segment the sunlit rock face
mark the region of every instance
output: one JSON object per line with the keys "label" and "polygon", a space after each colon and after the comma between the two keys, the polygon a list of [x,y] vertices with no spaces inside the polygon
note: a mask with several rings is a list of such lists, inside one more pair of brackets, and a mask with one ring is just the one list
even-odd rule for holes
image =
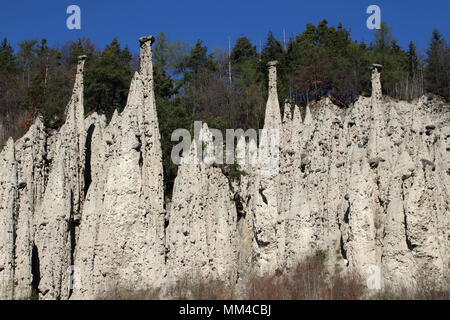
{"label": "sunlit rock face", "polygon": [[[253,269],[262,272],[274,272],[278,269],[289,271],[301,259],[320,250],[327,251],[329,268],[347,271],[355,270],[363,276],[369,276],[374,269],[379,271],[382,286],[412,288],[427,281],[442,287],[448,286],[449,204],[448,199],[450,106],[435,98],[422,97],[410,102],[398,101],[381,96],[380,65],[372,67],[372,98],[359,97],[352,107],[342,110],[326,98],[305,107],[303,122],[299,108],[286,101],[282,122],[271,106],[272,101],[269,97],[265,123],[281,129],[279,173],[269,181],[272,198],[260,193],[263,178],[255,171],[249,175],[251,200],[246,209],[246,219],[252,219],[255,244],[253,248]],[[264,234],[266,241],[257,243]],[[275,210],[270,204],[276,202]]]}
{"label": "sunlit rock face", "polygon": [[[197,143],[194,139],[191,146],[191,151],[183,161],[179,169],[175,182],[171,209],[166,232],[167,266],[170,281],[174,284],[176,280],[186,276],[218,279],[231,282],[236,282],[237,272],[238,248],[237,244],[238,236],[236,227],[237,219],[235,204],[232,198],[228,180],[222,173],[221,169],[208,160],[214,158],[213,154],[206,154],[203,159],[197,160]],[[200,133],[200,142],[204,146],[205,152],[214,151],[210,147],[213,143],[212,137],[205,123]]]}
{"label": "sunlit rock face", "polygon": [[75,251],[75,266],[80,268],[80,286],[74,290],[73,298],[87,298],[106,297],[110,291],[119,288],[130,290],[139,290],[154,286],[161,286],[166,277],[165,258],[165,214],[163,204],[162,156],[153,85],[152,53],[151,48],[154,38],[151,36],[140,38],[141,54],[141,70],[132,78],[127,104],[122,113],[115,113],[107,127],[104,118],[94,115],[87,119],[89,136],[87,149],[90,160],[90,184],[87,190],[80,230]]}
{"label": "sunlit rock face", "polygon": [[[239,286],[247,276],[269,274],[279,271],[290,272],[300,260],[321,250],[327,253],[327,268],[341,272],[356,271],[367,277],[378,269],[382,287],[413,287],[426,282],[448,288],[449,275],[450,111],[449,105],[436,98],[424,96],[409,102],[382,97],[379,64],[372,67],[372,97],[360,97],[347,109],[339,108],[326,98],[301,108],[289,101],[285,101],[282,115],[277,94],[276,62],[269,63],[269,92],[264,130],[257,140],[238,139],[238,146],[246,148],[245,160],[239,168],[244,174],[232,181],[226,176],[223,166],[214,161],[212,129],[204,125],[200,133],[200,140],[192,142],[190,151],[179,166],[170,209],[164,208],[162,155],[153,84],[152,48],[153,36],[140,38],[141,69],[132,79],[126,108],[120,113],[115,112],[108,125],[105,116],[94,113],[85,118],[83,102],[83,69],[85,57],[80,57],[72,97],[66,109],[66,122],[58,131],[49,131],[38,118],[25,136],[14,142],[11,138],[0,153],[0,299],[90,299],[106,297],[115,289],[141,290],[158,287],[167,288],[181,278],[197,276],[223,280]],[[205,150],[203,159],[196,158],[199,147]]]}

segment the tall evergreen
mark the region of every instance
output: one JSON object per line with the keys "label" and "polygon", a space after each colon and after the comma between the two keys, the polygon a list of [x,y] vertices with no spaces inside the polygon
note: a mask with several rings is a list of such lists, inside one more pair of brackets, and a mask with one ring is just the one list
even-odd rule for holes
{"label": "tall evergreen", "polygon": [[427,89],[431,92],[449,98],[450,96],[449,72],[450,68],[450,50],[448,44],[436,28],[433,32],[429,47],[426,52],[427,54],[425,74],[425,78],[427,83]]}
{"label": "tall evergreen", "polygon": [[[261,128],[264,120],[265,102],[267,98],[267,62],[277,59],[278,93],[282,109],[286,97],[301,105],[328,96],[337,105],[345,109],[361,94],[370,94],[370,63],[383,63],[382,81],[384,93],[397,98],[406,99],[415,98],[428,91],[450,99],[449,86],[450,54],[449,45],[438,31],[434,31],[424,61],[412,41],[407,48],[402,48],[393,36],[391,28],[383,22],[380,30],[375,31],[375,41],[371,43],[358,42],[351,39],[350,32],[340,23],[331,27],[325,19],[316,24],[309,23],[301,33],[290,35],[286,49],[271,31],[268,34],[261,53],[257,53],[256,47],[244,34],[236,40],[229,57],[227,51],[221,48],[210,51],[200,39],[193,45],[180,41],[172,41],[163,33],[159,34],[153,48],[155,91],[162,143],[166,192],[170,193],[177,168],[170,160],[170,153],[174,143],[170,141],[171,133],[177,128],[192,128],[193,120],[204,120],[212,127],[223,130],[227,128]],[[89,38],[80,38],[59,48],[50,47],[46,39],[22,41],[16,53],[6,39],[0,40],[0,120],[6,137],[11,135],[16,138],[25,132],[38,114],[42,115],[47,126],[56,128],[64,122],[64,110],[72,90],[78,56],[87,55],[85,70],[85,112],[97,111],[110,117],[114,110],[121,111],[126,103],[132,73],[139,69],[139,54],[121,46],[116,38],[102,50],[98,49]],[[229,81],[229,62],[231,63],[232,81]],[[0,144],[5,142],[0,131]]]}
{"label": "tall evergreen", "polygon": [[93,110],[105,114],[110,117],[115,110],[122,110],[125,106],[132,73],[130,63],[132,56],[128,48],[121,49],[119,41],[116,37],[103,51],[99,57],[92,63],[91,67],[87,70],[85,78],[85,102],[86,113]]}
{"label": "tall evergreen", "polygon": [[6,38],[5,38],[1,41],[0,46],[0,67],[1,73],[7,73],[11,74],[17,71],[18,68],[16,56],[14,55],[14,51],[10,44],[8,42]]}

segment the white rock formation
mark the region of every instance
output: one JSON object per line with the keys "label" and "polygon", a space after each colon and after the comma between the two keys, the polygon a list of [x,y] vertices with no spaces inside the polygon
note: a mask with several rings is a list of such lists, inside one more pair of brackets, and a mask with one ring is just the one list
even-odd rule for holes
{"label": "white rock formation", "polygon": [[14,231],[15,227],[14,222],[14,214],[17,198],[17,190],[18,186],[17,179],[17,173],[13,140],[9,139],[4,149],[0,155],[1,177],[0,194],[2,201],[0,208],[0,299],[14,299],[14,246]]}
{"label": "white rock formation", "polygon": [[253,230],[254,234],[253,247],[253,260],[256,274],[267,274],[277,270],[282,262],[279,259],[279,254],[280,247],[277,240],[277,232],[282,228],[283,220],[280,216],[278,209],[281,201],[279,168],[281,159],[279,152],[282,139],[282,124],[277,92],[276,61],[268,62],[269,76],[269,94],[266,106],[266,114],[264,126],[264,130],[260,136],[258,155],[259,161],[256,174],[252,174],[254,178],[251,182],[252,188],[250,192],[251,196],[250,210],[253,221]]}
{"label": "white rock formation", "polygon": [[[93,114],[85,119],[83,103],[83,66],[85,57],[80,57],[73,94],[66,110],[67,122],[57,131],[48,131],[39,118],[25,136],[15,142],[10,138],[0,154],[0,299],[24,299],[36,296],[41,299],[89,299],[107,296],[114,289],[147,289],[151,287],[166,287],[183,277],[215,278],[239,284],[249,275],[291,270],[299,260],[320,250],[327,252],[330,271],[337,266],[342,272],[355,270],[363,275],[377,267],[381,272],[382,285],[396,288],[427,284],[449,289],[450,107],[437,98],[424,96],[411,102],[399,101],[382,96],[379,64],[372,67],[372,98],[361,97],[348,109],[340,109],[327,98],[307,105],[304,110],[286,101],[282,119],[277,95],[276,62],[269,63],[269,91],[264,128],[258,142],[240,137],[238,145],[247,147],[250,153],[238,155],[239,169],[246,172],[235,181],[229,181],[223,166],[215,162],[212,131],[204,124],[199,140],[192,143],[190,155],[183,159],[175,182],[171,209],[166,213],[164,206],[162,157],[154,91],[151,44],[154,40],[152,36],[141,38],[141,69],[132,78],[127,104],[122,113],[115,112],[107,126],[105,116]],[[197,159],[197,151],[200,147],[205,150],[203,159]],[[67,286],[73,279],[75,287]]]}
{"label": "white rock formation", "polygon": [[[236,210],[229,187],[229,181],[222,173],[221,169],[208,161],[212,155],[208,155],[208,151],[212,151],[213,141],[206,124],[204,124],[198,142],[192,141],[190,154],[179,167],[178,174],[175,180],[172,207],[169,217],[166,236],[167,258],[167,267],[170,281],[174,281],[180,278],[198,276],[205,278],[225,280],[236,283],[238,254],[236,221],[237,217]],[[197,143],[203,145],[206,152],[204,157],[196,165],[197,149]]]}
{"label": "white rock formation", "polygon": [[37,290],[37,280],[33,284],[33,276],[36,280],[39,272],[38,261],[38,250],[34,241],[34,237],[36,230],[34,226],[35,217],[38,213],[38,209],[42,200],[46,189],[48,173],[47,142],[47,136],[45,132],[44,126],[40,119],[37,119],[30,129],[27,134],[16,142],[15,147],[17,163],[17,176],[20,185],[17,196],[18,196],[16,209],[15,248],[16,255],[15,260],[15,299],[21,299],[26,298],[33,294],[32,290]]}
{"label": "white rock formation", "polygon": [[58,133],[53,148],[56,150],[50,168],[47,185],[41,203],[37,205],[34,221],[34,241],[38,255],[40,279],[38,289],[40,298],[47,299],[67,299],[71,295],[68,288],[69,276],[68,270],[73,263],[73,249],[76,238],[76,225],[80,221],[84,192],[84,151],[85,137],[83,91],[83,70],[86,57],[81,55],[78,62],[77,72],[72,97],[66,109],[66,121]]}
{"label": "white rock formation", "polygon": [[121,114],[115,113],[106,129],[103,120],[95,116],[90,141],[91,184],[87,193],[75,258],[75,266],[79,266],[81,277],[81,287],[74,292],[74,298],[84,298],[107,297],[108,292],[117,288],[136,289],[146,289],[152,286],[160,286],[165,278],[165,214],[163,205],[162,157],[153,86],[151,45],[155,38],[149,36],[140,39],[141,49],[141,70],[133,78],[126,107]]}

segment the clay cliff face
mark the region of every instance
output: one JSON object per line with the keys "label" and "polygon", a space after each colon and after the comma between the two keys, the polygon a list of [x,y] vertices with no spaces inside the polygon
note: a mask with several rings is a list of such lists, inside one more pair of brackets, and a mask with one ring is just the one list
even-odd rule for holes
{"label": "clay cliff face", "polygon": [[[424,96],[411,102],[392,100],[381,95],[380,66],[372,67],[372,97],[361,97],[348,109],[340,109],[327,98],[309,105],[303,110],[286,100],[282,117],[277,95],[276,62],[269,63],[269,94],[264,128],[270,133],[259,136],[259,142],[240,139],[238,145],[247,147],[246,159],[254,159],[256,152],[267,156],[255,164],[243,163],[240,169],[247,173],[231,183],[214,161],[211,130],[204,124],[200,134],[200,141],[192,143],[190,152],[180,165],[174,187],[171,208],[166,212],[164,205],[161,145],[153,86],[152,45],[152,36],[141,38],[141,69],[132,78],[127,105],[123,112],[114,114],[108,125],[104,116],[94,113],[85,119],[83,103],[83,68],[85,57],[80,57],[72,97],[66,109],[66,123],[56,132],[48,131],[38,118],[25,136],[15,142],[11,138],[0,154],[0,299],[24,299],[36,296],[41,299],[90,299],[106,295],[113,288],[140,289],[169,286],[186,275],[216,278],[238,284],[248,275],[290,270],[301,259],[320,250],[327,251],[329,268],[337,266],[344,272],[355,270],[364,275],[379,269],[382,286],[412,286],[425,279],[448,289],[449,281],[450,108],[440,100]],[[196,159],[198,142],[206,149],[206,158]],[[267,147],[274,142],[277,148]]]}

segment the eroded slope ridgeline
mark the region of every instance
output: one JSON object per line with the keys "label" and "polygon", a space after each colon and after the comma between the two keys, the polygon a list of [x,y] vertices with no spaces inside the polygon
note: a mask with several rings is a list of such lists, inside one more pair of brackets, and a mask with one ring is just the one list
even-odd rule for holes
{"label": "eroded slope ridgeline", "polygon": [[[66,110],[66,122],[57,132],[50,132],[38,118],[25,136],[15,142],[11,138],[0,154],[0,298],[23,299],[37,295],[41,299],[93,298],[107,295],[110,288],[145,289],[151,287],[166,287],[187,274],[220,279],[238,284],[250,274],[267,274],[282,270],[289,272],[298,261],[320,249],[328,253],[327,263],[330,269],[338,267],[345,272],[355,270],[364,275],[377,269],[381,272],[382,285],[411,286],[426,279],[447,288],[449,276],[450,107],[438,99],[424,96],[411,102],[393,100],[381,95],[380,66],[372,67],[372,94],[370,98],[361,97],[348,109],[340,109],[327,98],[307,106],[303,115],[299,107],[287,101],[281,117],[276,87],[276,62],[269,63],[269,95],[266,108],[265,127],[280,133],[279,161],[275,169],[264,163],[240,167],[247,173],[231,185],[211,154],[196,164],[194,159],[198,145],[193,141],[190,155],[179,165],[170,211],[164,209],[162,156],[153,85],[152,46],[154,37],[140,38],[141,69],[132,79],[126,108],[121,113],[115,112],[108,126],[104,116],[95,113],[85,118],[83,103],[83,68],[85,57],[80,57],[73,94]],[[199,137],[208,152],[214,149],[210,129],[204,124]],[[247,146],[249,159],[265,146],[241,138],[237,144]],[[80,281],[74,289],[67,288],[71,269],[78,274]]]}

